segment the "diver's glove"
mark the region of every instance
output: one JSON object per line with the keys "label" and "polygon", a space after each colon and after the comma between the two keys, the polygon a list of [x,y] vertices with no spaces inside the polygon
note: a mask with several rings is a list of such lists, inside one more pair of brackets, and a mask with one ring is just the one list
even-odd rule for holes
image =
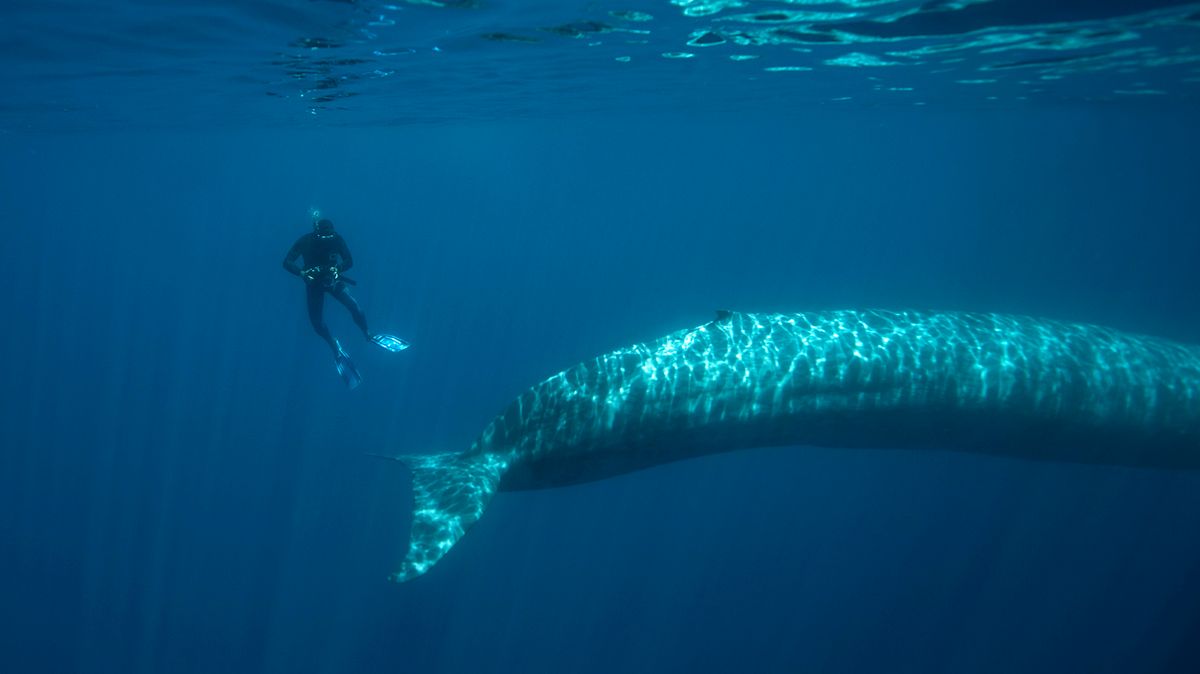
{"label": "diver's glove", "polygon": [[338,268],[334,266],[323,268],[316,266],[302,271],[301,275],[307,284],[320,283],[327,287],[332,287],[338,284],[340,280],[340,273]]}

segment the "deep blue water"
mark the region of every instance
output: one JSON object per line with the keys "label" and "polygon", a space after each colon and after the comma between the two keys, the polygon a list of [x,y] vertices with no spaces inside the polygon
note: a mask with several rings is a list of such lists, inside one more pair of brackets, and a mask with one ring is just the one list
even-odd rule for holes
{"label": "deep blue water", "polygon": [[[528,386],[587,357],[709,320],[715,308],[767,311],[868,307],[1001,311],[1089,322],[1200,343],[1200,249],[1199,6],[1172,2],[956,3],[794,3],[672,3],[344,3],[7,2],[1,11],[0,198],[5,222],[0,463],[0,670],[15,672],[1200,672],[1200,474],[907,451],[776,448],[693,460],[565,489],[500,494],[470,534],[426,576],[402,585],[387,583],[406,547],[411,497],[404,468],[364,455],[464,450],[496,412]],[[332,217],[355,253],[356,294],[374,325],[411,339],[414,348],[393,356],[364,343],[339,305],[325,309],[366,378],[347,392],[305,316],[301,284],[279,266],[288,245],[308,229],[311,206]]]}

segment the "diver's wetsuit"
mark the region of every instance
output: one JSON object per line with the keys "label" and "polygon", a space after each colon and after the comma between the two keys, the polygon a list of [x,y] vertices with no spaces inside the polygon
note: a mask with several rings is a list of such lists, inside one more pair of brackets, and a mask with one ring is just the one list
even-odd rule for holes
{"label": "diver's wetsuit", "polygon": [[[347,284],[333,274],[330,267],[337,267],[339,275],[353,266],[353,259],[343,238],[338,234],[323,238],[313,232],[299,238],[287,253],[282,265],[287,271],[304,279],[307,285],[307,308],[313,328],[329,345],[336,357],[338,353],[338,346],[323,319],[324,294],[328,292],[349,310],[355,322],[365,335],[370,338],[365,315],[357,302],[349,292]],[[315,272],[308,276],[303,272],[316,268]],[[303,256],[303,268],[296,260]]]}

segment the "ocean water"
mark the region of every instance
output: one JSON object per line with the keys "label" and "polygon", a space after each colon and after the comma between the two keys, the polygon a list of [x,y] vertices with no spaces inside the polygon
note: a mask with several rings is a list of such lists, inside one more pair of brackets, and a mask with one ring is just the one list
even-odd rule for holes
{"label": "ocean water", "polygon": [[[1159,0],[524,1],[509,0],[105,2],[7,0],[0,8],[0,204],[3,208],[0,446],[0,670],[7,672],[606,672],[1200,672],[1200,473],[914,451],[775,448],[700,458],[568,488],[500,494],[470,533],[428,574],[405,584],[388,583],[406,549],[412,500],[405,468],[367,455],[465,450],[497,412],[529,386],[588,357],[710,320],[714,310],[773,311],[868,307],[1010,312],[1093,323],[1200,344],[1200,4]],[[279,265],[290,244],[309,229],[312,207],[334,220],[355,255],[355,291],[373,326],[410,339],[410,350],[390,355],[360,339],[343,308],[327,300],[326,318],[363,371],[364,384],[349,392],[307,321],[301,284]]]}

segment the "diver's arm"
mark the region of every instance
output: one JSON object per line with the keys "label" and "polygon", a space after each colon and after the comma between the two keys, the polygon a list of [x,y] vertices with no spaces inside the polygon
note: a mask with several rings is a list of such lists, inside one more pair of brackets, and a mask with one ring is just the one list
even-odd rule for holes
{"label": "diver's arm", "polygon": [[301,248],[302,238],[297,240],[289,250],[283,261],[283,266],[285,270],[294,275],[298,276],[302,276],[302,269],[297,261],[301,254]]}
{"label": "diver's arm", "polygon": [[344,272],[349,270],[353,265],[353,260],[349,249],[343,238],[342,239],[339,234],[338,244],[339,242],[339,248],[338,253],[341,259],[341,263],[339,267],[339,272]]}

